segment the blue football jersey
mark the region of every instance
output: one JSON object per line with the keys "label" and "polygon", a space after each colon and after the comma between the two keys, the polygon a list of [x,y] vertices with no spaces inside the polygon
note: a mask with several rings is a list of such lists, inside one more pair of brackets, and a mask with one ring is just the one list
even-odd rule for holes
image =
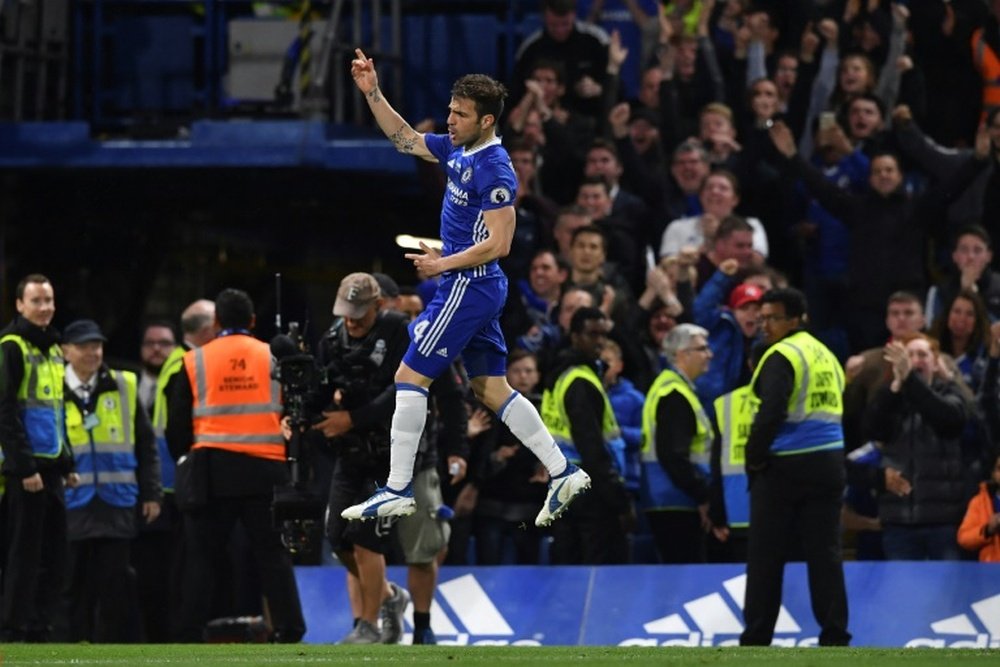
{"label": "blue football jersey", "polygon": [[[436,157],[445,170],[447,181],[442,207],[440,236],[443,242],[442,254],[446,256],[457,253],[487,238],[488,232],[483,220],[483,211],[512,206],[516,195],[517,179],[508,154],[497,138],[470,151],[453,145],[448,135],[425,134],[424,138],[429,151]],[[480,277],[500,272],[497,260],[466,271],[470,277]]]}

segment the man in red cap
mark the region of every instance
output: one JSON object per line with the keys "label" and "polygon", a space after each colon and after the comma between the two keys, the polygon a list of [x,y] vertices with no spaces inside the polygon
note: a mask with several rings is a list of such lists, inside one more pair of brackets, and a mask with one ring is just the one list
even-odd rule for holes
{"label": "man in red cap", "polygon": [[740,267],[736,259],[731,258],[721,262],[718,269],[700,290],[693,306],[693,322],[709,331],[708,342],[715,355],[711,367],[695,381],[696,389],[703,406],[710,412],[711,406],[716,398],[746,383],[750,376],[746,361],[751,347],[758,336],[760,303],[764,291],[756,285],[747,283],[735,284],[735,275]]}

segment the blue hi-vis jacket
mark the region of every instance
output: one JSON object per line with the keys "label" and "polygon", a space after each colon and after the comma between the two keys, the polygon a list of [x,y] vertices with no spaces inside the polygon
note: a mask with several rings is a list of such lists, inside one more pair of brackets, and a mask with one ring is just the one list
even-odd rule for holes
{"label": "blue hi-vis jacket", "polygon": [[17,393],[17,399],[26,435],[35,457],[54,459],[59,457],[65,445],[63,388],[65,368],[62,352],[58,345],[52,345],[45,353],[18,334],[9,334],[0,338],[0,344],[12,340],[20,348],[24,362],[24,374]]}
{"label": "blue hi-vis jacket", "polygon": [[66,409],[67,434],[72,448],[80,481],[77,487],[66,490],[66,501],[68,509],[76,509],[86,506],[96,496],[111,506],[123,508],[135,506],[139,495],[136,470],[134,418],[138,408],[137,395],[137,379],[133,372],[111,370],[110,374],[116,383],[118,389],[97,394],[93,401],[93,412],[82,412],[74,402],[67,402]]}

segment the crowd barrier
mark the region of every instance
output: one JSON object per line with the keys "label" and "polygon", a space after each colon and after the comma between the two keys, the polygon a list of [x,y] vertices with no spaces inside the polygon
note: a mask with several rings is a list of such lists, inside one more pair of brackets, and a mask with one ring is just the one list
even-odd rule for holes
{"label": "crowd barrier", "polygon": [[[741,611],[745,586],[745,565],[688,565],[680,566],[528,567],[442,567],[432,609],[432,627],[442,645],[487,645],[735,646],[743,627]],[[965,562],[849,562],[845,567],[853,645],[874,647],[1000,648],[1000,565]],[[350,631],[352,620],[346,593],[343,567],[298,567],[296,573],[308,626],[306,643],[335,643]],[[794,563],[787,565],[782,607],[773,644],[783,646],[816,646],[818,629],[811,612],[805,564]],[[389,567],[389,578],[405,586],[406,568]],[[412,606],[407,611],[407,632],[412,631]]]}

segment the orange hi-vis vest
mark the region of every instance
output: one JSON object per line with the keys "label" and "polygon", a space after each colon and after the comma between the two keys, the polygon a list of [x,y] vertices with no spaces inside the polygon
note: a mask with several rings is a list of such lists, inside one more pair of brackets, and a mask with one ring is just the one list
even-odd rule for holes
{"label": "orange hi-vis vest", "polygon": [[185,354],[184,364],[194,395],[193,414],[194,448],[215,448],[271,460],[286,461],[286,449],[280,426],[280,386],[271,377],[271,355],[268,345],[248,335],[233,334],[220,337]]}
{"label": "orange hi-vis vest", "polygon": [[982,102],[984,114],[993,108],[1000,108],[1000,54],[995,53],[993,49],[987,44],[983,34],[984,29],[980,28],[973,33],[971,40],[972,54],[975,65],[981,76],[983,87]]}

